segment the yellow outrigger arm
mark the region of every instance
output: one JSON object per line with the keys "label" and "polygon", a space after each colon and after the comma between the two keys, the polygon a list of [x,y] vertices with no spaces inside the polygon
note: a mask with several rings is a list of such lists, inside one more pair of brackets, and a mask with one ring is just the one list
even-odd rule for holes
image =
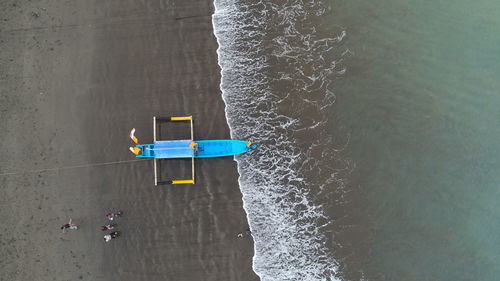
{"label": "yellow outrigger arm", "polygon": [[195,174],[194,157],[192,157],[192,177],[191,179],[183,180],[176,180],[162,181],[158,181],[157,172],[157,160],[159,160],[155,158],[154,161],[154,168],[155,176],[154,174],[155,182],[155,186],[166,184],[195,184]]}
{"label": "yellow outrigger arm", "polygon": [[[190,147],[194,148],[198,145],[194,141],[193,119],[192,116],[168,117],[159,117],[153,116],[153,141],[156,142],[157,140],[156,133],[157,123],[156,125],[157,120],[160,121],[190,121],[191,129],[191,142]],[[154,163],[154,178],[155,186],[166,184],[195,184],[195,171],[194,156],[193,154],[191,167],[192,169],[192,178],[185,180],[178,180],[158,181],[158,176],[159,172],[157,168],[157,163],[158,159],[156,158],[153,159]]]}
{"label": "yellow outrigger arm", "polygon": [[158,117],[154,116],[153,119],[153,131],[154,137],[153,135],[153,140],[156,141],[156,128],[157,128],[156,123],[157,119],[159,121],[190,121],[191,129],[191,139],[192,141],[194,137],[193,126],[193,120],[192,116],[171,117]]}

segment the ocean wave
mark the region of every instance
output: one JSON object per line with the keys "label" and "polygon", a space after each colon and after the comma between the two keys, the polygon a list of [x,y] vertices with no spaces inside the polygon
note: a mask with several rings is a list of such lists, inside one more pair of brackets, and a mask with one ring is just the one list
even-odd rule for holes
{"label": "ocean wave", "polygon": [[327,238],[324,229],[334,222],[334,218],[326,215],[318,196],[327,187],[335,185],[336,190],[341,190],[344,183],[340,174],[349,167],[343,163],[335,166],[337,148],[325,129],[328,125],[327,112],[335,102],[335,95],[328,89],[335,77],[343,74],[342,57],[346,52],[338,45],[347,34],[343,28],[336,28],[326,35],[317,31],[321,26],[321,18],[330,8],[320,1],[291,0],[274,3],[266,1],[243,1],[215,0],[215,12],[213,16],[214,32],[219,45],[218,56],[222,76],[221,87],[232,138],[239,139],[251,139],[258,144],[258,149],[249,154],[236,157],[240,176],[239,181],[244,204],[255,242],[254,270],[262,280],[336,280],[339,265],[327,243]]}

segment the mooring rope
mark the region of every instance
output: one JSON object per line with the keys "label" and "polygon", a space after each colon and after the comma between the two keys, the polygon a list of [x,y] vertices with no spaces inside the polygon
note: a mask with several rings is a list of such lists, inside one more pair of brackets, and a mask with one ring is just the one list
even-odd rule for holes
{"label": "mooring rope", "polygon": [[63,167],[51,168],[35,170],[29,170],[17,172],[0,173],[0,176],[14,175],[28,173],[39,173],[53,171],[66,170],[70,169],[85,168],[92,167],[109,165],[116,164],[127,163],[145,161],[151,159],[142,159],[138,160],[131,160],[115,161],[111,162],[95,163],[79,165]]}

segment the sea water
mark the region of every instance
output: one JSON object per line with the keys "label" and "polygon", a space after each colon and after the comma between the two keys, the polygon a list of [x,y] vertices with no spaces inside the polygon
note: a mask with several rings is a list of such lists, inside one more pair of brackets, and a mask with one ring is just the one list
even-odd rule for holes
{"label": "sea water", "polygon": [[344,154],[358,165],[354,175],[367,198],[364,213],[373,220],[369,243],[371,256],[365,260],[365,271],[376,272],[381,280],[498,280],[500,209],[497,205],[500,183],[499,171],[500,166],[498,142],[500,135],[499,93],[500,51],[500,3],[493,1],[385,1],[380,2],[352,1],[341,3],[337,20],[351,28],[352,44],[347,43],[353,54],[347,67],[352,70],[335,88],[339,102],[331,116],[350,129],[351,141]]}
{"label": "sea water", "polygon": [[264,280],[497,280],[500,245],[500,208],[497,203],[500,187],[498,142],[500,135],[499,91],[500,57],[500,3],[493,1],[431,1],[385,0],[373,2],[356,0],[344,1],[294,0],[280,1],[241,1],[215,0],[214,31],[219,43],[218,57],[222,72],[221,87],[233,138],[252,140],[260,146],[254,152],[237,158],[241,191],[255,243],[254,270]]}

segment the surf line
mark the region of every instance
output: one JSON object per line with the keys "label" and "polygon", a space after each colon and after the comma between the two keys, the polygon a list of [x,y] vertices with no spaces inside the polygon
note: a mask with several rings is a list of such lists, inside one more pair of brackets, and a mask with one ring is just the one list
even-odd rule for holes
{"label": "surf line", "polygon": [[117,164],[126,163],[136,162],[140,162],[150,160],[148,159],[143,159],[137,160],[132,160],[114,161],[112,162],[94,163],[79,165],[63,167],[34,170],[30,170],[18,172],[16,172],[0,173],[0,176],[16,175],[28,173],[41,173],[45,172],[56,171],[72,169],[84,168],[101,166]]}

